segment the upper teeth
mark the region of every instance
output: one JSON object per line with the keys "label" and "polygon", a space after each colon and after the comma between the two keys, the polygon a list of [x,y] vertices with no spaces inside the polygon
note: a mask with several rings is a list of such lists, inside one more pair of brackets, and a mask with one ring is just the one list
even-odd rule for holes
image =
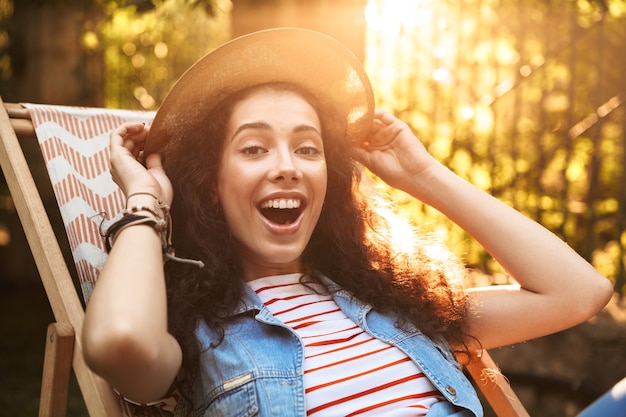
{"label": "upper teeth", "polygon": [[275,199],[266,201],[261,204],[261,208],[285,209],[290,209],[299,208],[301,204],[301,201],[296,199]]}

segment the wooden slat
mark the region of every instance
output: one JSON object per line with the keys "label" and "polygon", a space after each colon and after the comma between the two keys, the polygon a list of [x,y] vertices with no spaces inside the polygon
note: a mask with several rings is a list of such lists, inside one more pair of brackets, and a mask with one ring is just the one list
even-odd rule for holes
{"label": "wooden slat", "polygon": [[15,119],[25,119],[30,120],[30,115],[25,107],[18,103],[4,103],[4,106],[10,118]]}
{"label": "wooden slat", "polygon": [[36,138],[35,131],[31,119],[11,119],[11,125],[18,137],[23,138],[32,138],[32,139]]}
{"label": "wooden slat", "polygon": [[42,281],[56,320],[71,325],[76,334],[73,362],[73,367],[89,412],[90,416],[122,416],[115,396],[108,384],[89,370],[83,360],[81,344],[81,334],[84,311],[40,196],[3,102],[0,97],[0,163]]}
{"label": "wooden slat", "polygon": [[487,351],[482,351],[477,353],[466,367],[472,378],[487,400],[498,417],[530,417],[528,413],[515,393],[512,389],[507,379],[500,371],[498,367]]}
{"label": "wooden slat", "polygon": [[36,138],[34,127],[30,118],[30,116],[26,108],[19,104],[15,103],[5,103],[4,106],[7,113],[10,119],[12,127],[18,138]]}
{"label": "wooden slat", "polygon": [[52,323],[48,327],[43,369],[39,409],[39,417],[62,417],[66,416],[70,377],[72,366],[73,351],[75,334],[71,325],[64,323]]}

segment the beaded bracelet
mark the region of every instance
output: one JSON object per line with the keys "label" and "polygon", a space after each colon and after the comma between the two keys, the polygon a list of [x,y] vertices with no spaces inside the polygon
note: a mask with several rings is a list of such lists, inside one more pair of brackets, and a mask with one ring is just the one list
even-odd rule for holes
{"label": "beaded bracelet", "polygon": [[133,214],[142,211],[146,211],[153,215],[154,217],[158,218],[162,218],[162,216],[158,214],[155,210],[147,206],[139,205],[135,206],[134,206],[122,210],[122,214],[125,216],[129,214]]}
{"label": "beaded bracelet", "polygon": [[[169,207],[162,202],[158,197],[151,193],[147,192],[136,192],[130,194],[126,197],[126,201],[125,208],[122,212],[124,216],[128,213],[135,213],[139,211],[148,211],[157,218],[162,219],[168,216],[169,211]],[[128,207],[128,203],[131,197],[139,195],[144,195],[149,196],[153,198],[155,202],[154,208],[148,207],[144,205],[139,205]],[[161,214],[157,214],[159,213],[153,208],[160,209],[163,213]]]}
{"label": "beaded bracelet", "polygon": [[[163,229],[165,233],[165,240],[171,247],[171,224],[170,207],[162,202],[160,199],[153,194],[148,192],[136,192],[129,194],[126,198],[126,208],[122,210],[122,215],[125,216],[133,214],[142,211],[146,211],[153,215],[157,219],[163,221],[165,225]],[[128,203],[130,198],[138,195],[144,195],[152,197],[155,202],[153,208],[143,205],[139,205],[128,207]]]}
{"label": "beaded bracelet", "polygon": [[137,225],[148,225],[154,228],[161,240],[162,251],[164,258],[164,262],[168,260],[194,265],[200,268],[205,267],[202,261],[180,258],[176,256],[171,240],[171,233],[172,229],[171,222],[171,218],[168,206],[158,202],[158,206],[164,214],[164,218],[155,215],[156,218],[149,216],[133,214],[135,212],[144,210],[154,214],[148,209],[146,209],[142,206],[135,206],[136,211],[130,210],[124,210],[122,218],[110,225],[105,234],[105,242],[106,252],[110,251],[117,235],[123,230],[129,227]]}

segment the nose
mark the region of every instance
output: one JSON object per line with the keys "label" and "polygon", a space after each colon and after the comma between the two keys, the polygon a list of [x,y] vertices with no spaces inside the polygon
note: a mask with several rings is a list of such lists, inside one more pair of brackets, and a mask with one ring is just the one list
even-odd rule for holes
{"label": "nose", "polygon": [[274,168],[269,172],[270,180],[277,182],[284,181],[299,181],[302,177],[302,173],[297,165],[297,161],[294,160],[295,155],[288,149],[277,149]]}

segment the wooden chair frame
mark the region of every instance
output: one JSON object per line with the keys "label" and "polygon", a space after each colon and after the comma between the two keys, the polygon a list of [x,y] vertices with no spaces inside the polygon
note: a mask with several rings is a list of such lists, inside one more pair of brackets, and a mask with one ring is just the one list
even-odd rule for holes
{"label": "wooden chair frame", "polygon": [[[49,326],[46,345],[40,402],[40,417],[65,416],[70,373],[73,368],[89,414],[93,417],[121,417],[122,413],[117,398],[108,384],[89,370],[83,359],[81,344],[81,333],[84,316],[84,310],[59,244],[19,141],[36,140],[35,132],[27,110],[18,104],[4,103],[0,97],[0,162],[15,206],[24,230],[56,321]],[[476,354],[466,369],[498,417],[525,417],[529,415],[487,351],[483,351]]]}
{"label": "wooden chair frame", "polygon": [[121,417],[122,413],[117,398],[109,385],[103,380],[89,370],[83,359],[81,344],[81,334],[84,315],[84,310],[59,244],[54,232],[42,200],[18,139],[18,135],[25,140],[36,140],[34,129],[26,110],[16,104],[4,104],[0,98],[0,163],[39,273],[56,321],[51,327],[46,344],[39,416],[65,416],[68,390],[69,372],[73,368],[90,417]]}

